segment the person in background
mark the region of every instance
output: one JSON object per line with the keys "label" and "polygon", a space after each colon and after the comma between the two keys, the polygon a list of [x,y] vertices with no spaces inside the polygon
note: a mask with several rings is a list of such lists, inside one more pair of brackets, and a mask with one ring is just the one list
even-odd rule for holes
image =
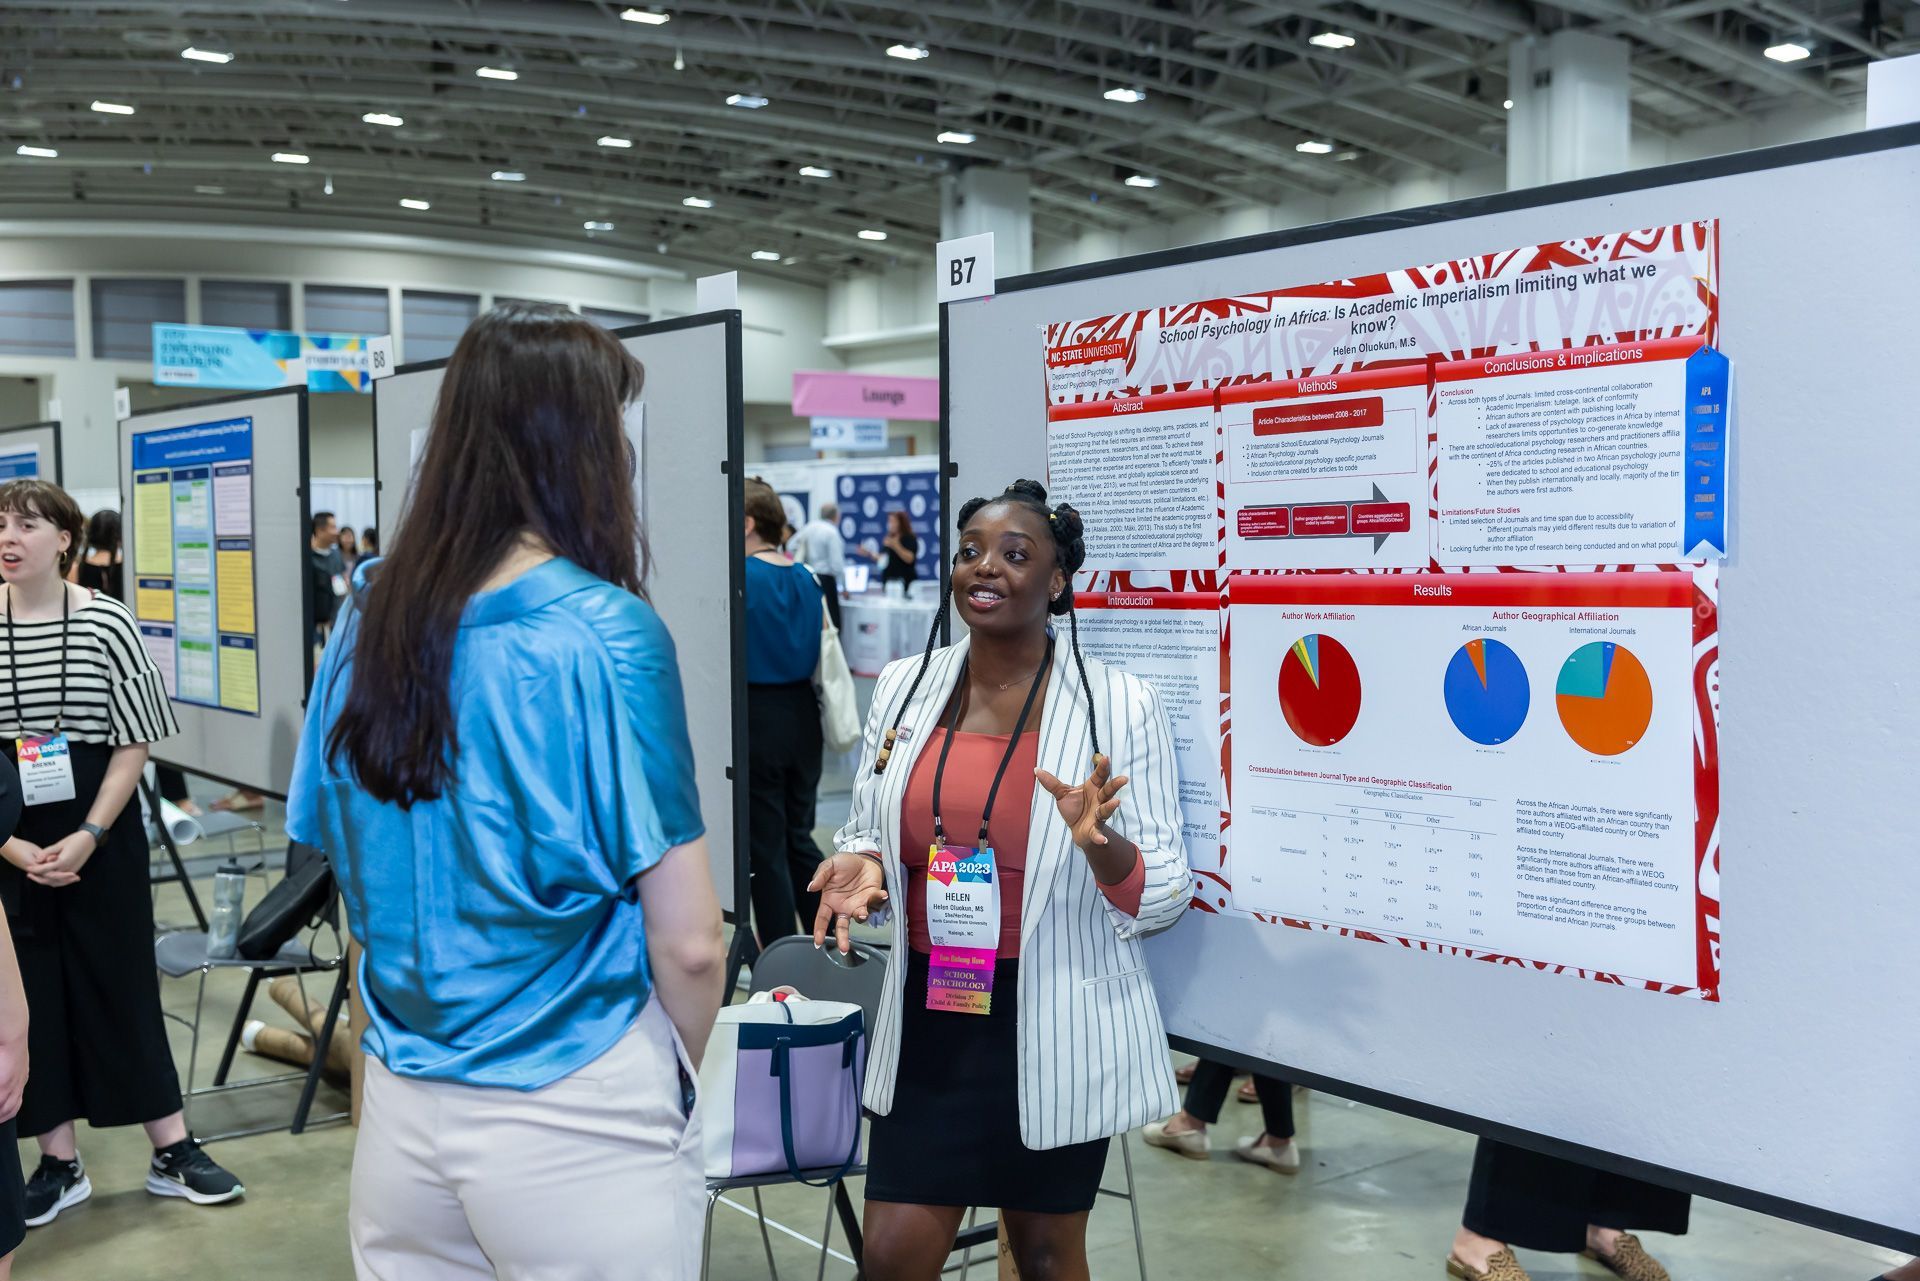
{"label": "person in background", "polygon": [[336,545],[339,551],[351,591],[351,574],[362,557],[355,532],[352,527],[341,526],[338,531]]}
{"label": "person in background", "polygon": [[124,600],[123,585],[123,564],[120,513],[107,507],[94,513],[87,521],[85,535],[85,555],[75,560],[68,574],[69,581],[117,600]]}
{"label": "person in background", "polygon": [[[895,914],[863,1096],[871,1121],[863,1273],[875,1281],[938,1281],[968,1206],[998,1206],[1020,1276],[1040,1281],[1087,1281],[1086,1230],[1112,1137],[1172,1112],[1178,1104],[1162,1022],[1139,938],[1182,917],[1192,890],[1181,828],[1178,767],[1169,720],[1152,685],[1080,654],[1070,583],[1086,557],[1080,516],[1070,505],[1049,506],[1043,486],[1026,480],[960,507],[951,591],[938,609],[923,656],[890,663],[877,684],[848,821],[815,881],[822,894],[813,939],[848,951],[850,925],[886,903]],[[935,649],[950,606],[967,628],[959,643]],[[991,864],[987,878],[958,877],[960,861]],[[959,948],[935,964],[934,949]]]}
{"label": "person in background", "polygon": [[693,1085],[724,987],[721,915],[710,875],[674,642],[645,598],[645,555],[626,457],[623,414],[642,389],[643,369],[606,330],[561,306],[509,302],[477,319],[450,357],[394,556],[365,566],[313,684],[288,798],[288,833],[327,852],[338,876],[353,936],[362,943],[367,1067],[350,1193],[349,1246],[361,1281],[555,1277],[680,1281],[698,1274],[704,1186]]}
{"label": "person in background", "polygon": [[745,522],[750,886],[756,936],[760,947],[801,930],[817,911],[818,898],[806,889],[823,856],[813,837],[817,790],[823,766],[823,739],[818,698],[812,682],[819,660],[825,610],[816,577],[780,552],[777,540],[786,519],[778,494],[757,476],[744,485]]}
{"label": "person in background", "polygon": [[338,542],[339,531],[333,513],[324,511],[313,514],[310,530],[308,589],[314,626],[313,645],[317,648],[325,644],[340,603],[348,594],[346,568]]}
{"label": "person in background", "polygon": [[1528,1275],[1511,1252],[1514,1245],[1546,1252],[1583,1254],[1626,1281],[1670,1281],[1668,1273],[1626,1228],[1682,1235],[1688,1230],[1691,1196],[1639,1180],[1483,1138],[1477,1146],[1463,1221],[1447,1259],[1447,1274],[1462,1281],[1528,1281]]}
{"label": "person in background", "polygon": [[906,511],[901,508],[888,511],[888,532],[883,544],[881,577],[883,586],[900,582],[903,594],[917,578],[917,559],[919,552],[919,543]]}
{"label": "person in background", "polygon": [[[1147,1143],[1194,1159],[1207,1160],[1212,1148],[1207,1128],[1217,1122],[1236,1073],[1233,1068],[1204,1059],[1194,1065],[1183,1110],[1167,1120],[1146,1125],[1143,1135]],[[1298,1174],[1302,1163],[1295,1137],[1291,1085],[1279,1079],[1255,1074],[1252,1079],[1262,1111],[1264,1127],[1262,1134],[1241,1138],[1233,1151],[1236,1157],[1286,1175]]]}
{"label": "person in background", "polygon": [[[29,1066],[29,1012],[9,924],[0,916],[0,1281],[11,1281],[13,1255],[26,1235],[25,1185],[17,1158],[7,1156],[17,1143],[15,1120],[22,1102]],[[11,838],[23,809],[20,782],[12,761],[0,752],[0,842]]]}
{"label": "person in background", "polygon": [[10,920],[30,1015],[28,1050],[33,1066],[17,1127],[36,1137],[42,1156],[26,1187],[27,1225],[40,1226],[91,1195],[91,1185],[76,1149],[76,1121],[97,1127],[143,1124],[153,1151],[145,1187],[150,1193],[205,1205],[234,1200],[245,1193],[239,1180],[215,1163],[188,1133],[153,960],[154,919],[146,831],[132,796],[152,744],[178,731],[160,676],[124,603],[63,581],[82,535],[82,514],[64,490],[43,480],[15,480],[0,486],[0,565],[6,638],[0,674],[0,739],[12,740],[33,769],[22,769],[24,809],[18,828],[0,849],[0,896]]}
{"label": "person in background", "polygon": [[378,558],[380,554],[379,541],[379,531],[374,527],[368,527],[360,533],[360,555],[362,560],[370,560]]}
{"label": "person in background", "polygon": [[836,504],[829,502],[820,507],[818,516],[804,525],[796,537],[795,557],[813,572],[824,596],[829,616],[837,631],[841,626],[839,584],[845,570],[845,543],[839,529],[839,511]]}

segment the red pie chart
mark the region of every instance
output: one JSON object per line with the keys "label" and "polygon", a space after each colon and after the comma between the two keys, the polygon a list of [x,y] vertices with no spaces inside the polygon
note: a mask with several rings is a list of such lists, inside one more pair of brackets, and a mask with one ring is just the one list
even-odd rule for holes
{"label": "red pie chart", "polygon": [[1362,693],[1358,669],[1349,651],[1338,640],[1319,634],[1310,634],[1295,640],[1282,661],[1278,683],[1280,705],[1289,727],[1303,742],[1315,746],[1329,746],[1339,742],[1351,732],[1360,712]]}

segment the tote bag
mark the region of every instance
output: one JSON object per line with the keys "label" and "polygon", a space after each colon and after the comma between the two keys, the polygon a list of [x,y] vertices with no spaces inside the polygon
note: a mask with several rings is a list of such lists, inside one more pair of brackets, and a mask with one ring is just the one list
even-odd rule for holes
{"label": "tote bag", "polygon": [[814,682],[819,697],[824,744],[830,752],[844,752],[860,740],[862,730],[852,676],[840,642],[838,629],[828,619],[822,631],[820,652]]}
{"label": "tote bag", "polygon": [[[782,1001],[760,992],[747,1003],[721,1009],[700,1072],[706,1177],[711,1180],[784,1173],[811,1186],[827,1186],[842,1178],[860,1159],[860,1100],[865,1064],[864,1014],[860,1006],[850,1003],[808,1000],[795,994]],[[831,1171],[824,1179],[812,1182],[801,1177],[805,1171]]]}

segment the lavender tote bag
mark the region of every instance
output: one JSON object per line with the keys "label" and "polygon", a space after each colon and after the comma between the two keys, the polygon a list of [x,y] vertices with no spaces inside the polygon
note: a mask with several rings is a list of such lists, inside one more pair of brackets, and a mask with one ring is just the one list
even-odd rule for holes
{"label": "lavender tote bag", "polygon": [[[860,1157],[860,1100],[865,1064],[864,1016],[860,1005],[808,1000],[796,994],[780,1001],[762,992],[746,1003],[721,1009],[700,1073],[706,1178],[716,1180],[784,1173],[799,1181],[822,1187],[839,1180]],[[807,1172],[827,1172],[824,1179],[812,1182],[801,1177]]]}

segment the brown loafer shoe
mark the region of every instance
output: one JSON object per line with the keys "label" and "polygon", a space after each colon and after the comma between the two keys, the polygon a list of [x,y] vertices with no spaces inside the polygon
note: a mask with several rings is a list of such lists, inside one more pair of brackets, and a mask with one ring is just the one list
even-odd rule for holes
{"label": "brown loafer shoe", "polygon": [[1489,1259],[1486,1269],[1474,1269],[1450,1253],[1446,1266],[1448,1275],[1463,1281],[1531,1281],[1529,1274],[1521,1267],[1510,1248],[1503,1247]]}
{"label": "brown loafer shoe", "polygon": [[1661,1264],[1647,1253],[1637,1238],[1631,1234],[1623,1233],[1618,1239],[1613,1256],[1608,1258],[1591,1249],[1582,1252],[1584,1256],[1597,1262],[1626,1281],[1671,1281],[1669,1274]]}

